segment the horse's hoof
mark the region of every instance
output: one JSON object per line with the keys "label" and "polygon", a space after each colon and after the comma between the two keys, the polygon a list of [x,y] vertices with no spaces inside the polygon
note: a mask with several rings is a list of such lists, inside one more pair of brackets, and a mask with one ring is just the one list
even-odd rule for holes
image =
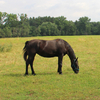
{"label": "horse's hoof", "polygon": [[24,76],[25,74],[25,76],[29,74],[25,73]]}
{"label": "horse's hoof", "polygon": [[35,76],[37,74],[33,73],[31,74]]}
{"label": "horse's hoof", "polygon": [[60,75],[62,75],[62,72],[59,72]]}

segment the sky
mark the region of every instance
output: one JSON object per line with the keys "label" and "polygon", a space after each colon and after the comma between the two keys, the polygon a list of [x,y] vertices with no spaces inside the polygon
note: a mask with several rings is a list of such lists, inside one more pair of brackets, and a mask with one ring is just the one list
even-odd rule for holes
{"label": "sky", "polygon": [[55,17],[64,16],[68,20],[76,21],[77,20],[81,17],[85,17],[86,16],[92,20],[90,21],[94,21],[96,22],[100,21],[100,0],[0,0],[0,12],[7,12],[9,15],[10,13],[17,14],[27,14],[29,18],[30,17],[40,17],[38,16],[42,17],[46,16]]}

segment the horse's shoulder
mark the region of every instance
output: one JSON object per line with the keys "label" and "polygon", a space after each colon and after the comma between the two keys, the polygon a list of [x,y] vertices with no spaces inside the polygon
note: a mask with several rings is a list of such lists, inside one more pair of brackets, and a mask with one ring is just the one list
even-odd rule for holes
{"label": "horse's shoulder", "polygon": [[57,44],[61,44],[65,41],[62,39],[55,39],[55,40]]}

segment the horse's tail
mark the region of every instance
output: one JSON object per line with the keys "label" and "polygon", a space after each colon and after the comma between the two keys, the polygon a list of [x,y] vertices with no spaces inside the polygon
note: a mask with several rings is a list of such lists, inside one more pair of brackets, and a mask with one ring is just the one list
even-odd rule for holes
{"label": "horse's tail", "polygon": [[27,45],[29,41],[27,41],[26,40],[25,45],[23,49],[23,54],[24,52],[23,57],[26,62],[27,58],[27,54],[28,56],[27,51]]}

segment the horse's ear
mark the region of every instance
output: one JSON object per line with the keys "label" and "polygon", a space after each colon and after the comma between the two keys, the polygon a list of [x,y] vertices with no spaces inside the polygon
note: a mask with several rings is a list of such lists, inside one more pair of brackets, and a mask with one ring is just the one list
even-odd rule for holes
{"label": "horse's ear", "polygon": [[78,60],[78,57],[75,59]]}

